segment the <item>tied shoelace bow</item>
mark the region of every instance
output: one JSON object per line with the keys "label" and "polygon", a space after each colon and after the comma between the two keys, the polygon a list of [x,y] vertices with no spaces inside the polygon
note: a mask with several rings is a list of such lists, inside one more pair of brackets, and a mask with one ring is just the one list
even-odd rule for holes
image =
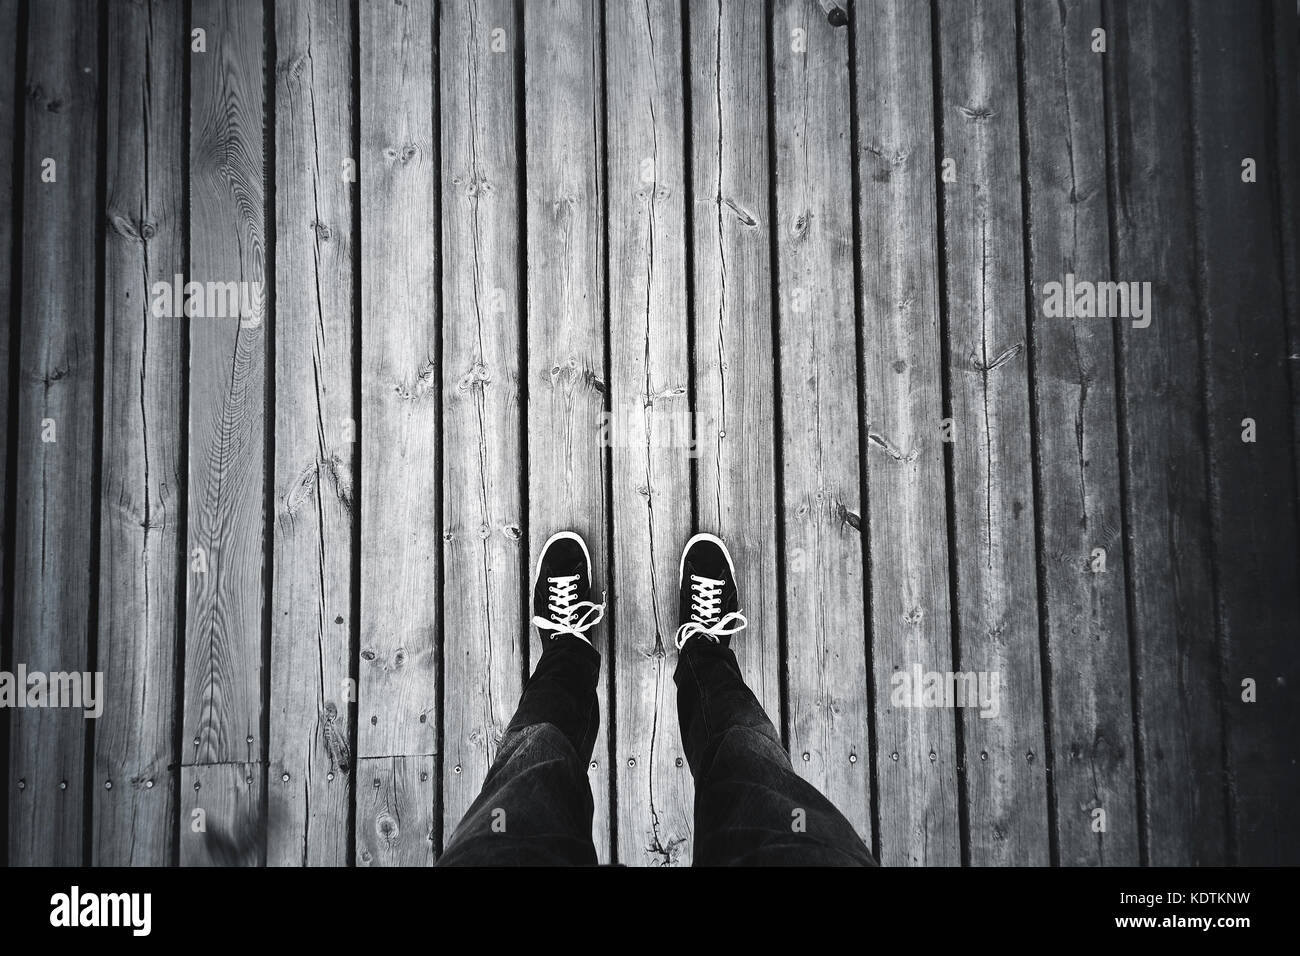
{"label": "tied shoelace bow", "polygon": [[718,644],[720,637],[736,633],[747,626],[747,620],[741,612],[735,611],[720,616],[721,590],[726,581],[691,574],[692,608],[692,619],[682,624],[678,629],[676,637],[676,646],[680,650],[688,639],[701,634]]}
{"label": "tied shoelace bow", "polygon": [[550,595],[548,607],[552,617],[535,616],[532,623],[542,632],[550,631],[552,639],[564,634],[572,635],[590,644],[584,633],[604,618],[605,605],[587,601],[574,602],[579,574],[547,578]]}

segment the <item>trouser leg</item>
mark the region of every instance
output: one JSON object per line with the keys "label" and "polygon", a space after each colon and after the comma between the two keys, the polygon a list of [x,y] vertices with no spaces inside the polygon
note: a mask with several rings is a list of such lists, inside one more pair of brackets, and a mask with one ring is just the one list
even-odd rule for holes
{"label": "trouser leg", "polygon": [[569,636],[548,641],[502,739],[500,748],[480,793],[455,830],[437,865],[542,865],[595,864],[597,860],[592,838],[593,799],[586,773],[598,729],[599,713],[596,691],[601,655],[583,641]]}
{"label": "trouser leg", "polygon": [[774,726],[744,681],[733,651],[712,642],[697,639],[689,641],[680,655],[675,675],[683,746],[696,782],[694,862],[699,865],[876,865],[871,853],[848,820],[814,787],[794,771]]}

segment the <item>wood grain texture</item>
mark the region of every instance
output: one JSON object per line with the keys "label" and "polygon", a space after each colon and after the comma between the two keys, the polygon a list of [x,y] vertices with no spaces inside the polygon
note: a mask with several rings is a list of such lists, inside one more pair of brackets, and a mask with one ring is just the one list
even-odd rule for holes
{"label": "wood grain texture", "polygon": [[275,324],[275,452],[267,851],[269,865],[347,865],[349,809],[353,770],[350,694],[356,438],[354,402],[353,215],[357,184],[344,176],[344,161],[353,160],[352,14],[345,0],[314,0],[308,3],[281,3],[276,6],[275,126],[276,158],[276,309],[283,319]]}
{"label": "wood grain texture", "polygon": [[206,53],[190,52],[190,281],[206,284],[247,283],[249,310],[245,318],[219,317],[209,301],[189,322],[190,350],[187,601],[182,759],[185,764],[256,762],[264,757],[262,681],[264,571],[265,380],[269,317],[266,310],[263,36],[262,4],[249,0],[229,4],[198,0],[192,10],[192,26],[206,30]]}
{"label": "wood grain texture", "polygon": [[722,536],[735,562],[740,603],[750,625],[731,641],[743,676],[777,727],[782,726],[776,534],[775,451],[778,440],[775,417],[769,194],[767,83],[766,20],[762,4],[725,0],[688,3],[691,124],[692,241],[695,300],[693,368],[698,459],[695,476],[698,506],[697,529]]}
{"label": "wood grain texture", "polygon": [[1151,283],[1158,310],[1149,329],[1127,329],[1118,339],[1119,402],[1128,536],[1126,559],[1129,577],[1143,846],[1146,862],[1156,866],[1224,864],[1227,858],[1217,648],[1215,643],[1200,344],[1196,308],[1192,177],[1189,154],[1190,116],[1186,5],[1170,2],[1107,5],[1107,29],[1115,42],[1103,63],[1110,89],[1111,157],[1115,209],[1114,274]]}
{"label": "wood grain texture", "polygon": [[956,549],[958,652],[954,670],[999,675],[1000,714],[984,719],[975,708],[961,714],[970,862],[976,865],[1045,864],[1049,858],[1038,600],[1035,584],[1035,536],[1026,337],[1014,8],[1010,2],[975,6],[960,0],[940,0],[937,30],[941,52],[940,128],[942,157],[955,159],[957,182],[944,185],[943,200],[949,398],[954,427],[952,449],[953,539]]}
{"label": "wood grain texture", "polygon": [[856,316],[854,292],[854,245],[850,124],[843,119],[851,107],[847,31],[834,27],[804,0],[776,0],[772,38],[776,198],[773,220],[777,254],[782,440],[785,595],[790,748],[796,770],[812,782],[846,816],[869,847],[872,840],[866,619],[860,493]]}
{"label": "wood grain texture", "polygon": [[356,831],[357,845],[356,866],[430,866],[434,862],[435,850],[436,806],[429,796],[436,786],[436,756],[429,755],[382,758],[364,758],[359,761],[357,772]]}
{"label": "wood grain texture", "polygon": [[[9,488],[13,479],[9,472],[8,452],[11,423],[10,387],[13,377],[11,337],[17,328],[18,316],[14,314],[14,243],[21,240],[15,229],[17,218],[14,187],[14,167],[22,159],[17,154],[17,113],[20,101],[16,91],[17,69],[0,72],[0,131],[8,131],[0,140],[0,262],[5,263],[0,269],[0,441],[6,450],[6,464],[0,471],[0,528],[8,528]],[[9,715],[0,712],[0,816],[5,822],[0,828],[0,859],[8,860],[8,809],[10,800]],[[21,43],[18,0],[0,0],[0,62],[14,63]],[[0,535],[0,593],[0,622],[8,619],[4,616],[12,607],[8,586],[11,555],[7,535]],[[0,650],[0,664],[8,666],[13,662]],[[8,633],[0,641],[0,647],[8,648]]]}
{"label": "wood grain texture", "polygon": [[[440,482],[438,289],[436,284],[439,204],[437,195],[438,141],[433,118],[435,13],[430,0],[413,0],[400,5],[377,0],[361,5],[360,18],[362,301],[361,518],[362,550],[358,757],[363,758],[424,758],[437,754],[440,543],[437,516]],[[437,776],[392,789],[396,817],[408,820],[437,819]],[[373,856],[379,862],[419,865],[430,852],[420,841],[404,841],[392,852]],[[358,809],[357,859],[369,846]]]}
{"label": "wood grain texture", "polygon": [[[1201,311],[1204,322],[1211,516],[1216,556],[1219,639],[1224,668],[1222,693],[1234,863],[1281,866],[1300,862],[1300,833],[1291,820],[1300,776],[1293,745],[1300,726],[1300,662],[1295,647],[1300,628],[1300,576],[1297,572],[1297,496],[1287,357],[1280,215],[1274,203],[1273,177],[1295,174],[1279,168],[1265,65],[1268,43],[1262,2],[1233,7],[1196,1],[1191,8]],[[1243,162],[1254,159],[1257,182],[1244,182]],[[1254,702],[1243,701],[1247,679],[1257,686]],[[1252,423],[1254,441],[1243,438]]]}
{"label": "wood grain texture", "polygon": [[1033,375],[1041,538],[1039,569],[1043,588],[1056,845],[1061,865],[1136,865],[1139,861],[1136,779],[1115,387],[1114,333],[1143,335],[1128,319],[1048,317],[1043,306],[1047,283],[1065,283],[1068,273],[1085,282],[1128,281],[1146,277],[1110,274],[1105,112],[1101,54],[1092,51],[1092,31],[1101,25],[1100,0],[1071,5],[1028,2],[1020,4],[1027,190],[1030,353]]}
{"label": "wood grain texture", "polygon": [[180,768],[179,818],[179,862],[181,867],[251,867],[265,862],[265,830],[262,807],[263,766],[259,762],[194,765],[185,765]]}
{"label": "wood grain texture", "polygon": [[1300,482],[1300,178],[1283,172],[1300,168],[1300,9],[1288,0],[1272,0],[1270,7],[1271,18],[1272,58],[1270,76],[1272,83],[1273,133],[1277,147],[1277,169],[1281,175],[1270,177],[1276,204],[1282,217],[1282,265],[1286,294],[1286,315],[1288,334],[1288,367],[1290,376],[1293,437],[1297,481]]}
{"label": "wood grain texture", "polygon": [[443,338],[444,478],[443,551],[445,563],[444,630],[443,833],[448,839],[480,789],[521,694],[524,627],[521,470],[523,466],[520,394],[520,230],[516,71],[523,45],[516,31],[514,6],[507,0],[449,0],[440,7],[443,224]]}
{"label": "wood grain texture", "polygon": [[184,319],[152,315],[150,288],[184,271],[184,166],[176,161],[186,115],[181,76],[186,48],[182,8],[174,4],[113,2],[108,9],[107,68],[107,228],[105,234],[105,320],[98,658],[108,704],[94,727],[94,864],[164,866],[172,862],[178,759],[174,745],[176,655],[182,624],[178,619],[183,556],[181,533],[183,410],[186,341]]}
{"label": "wood grain texture", "polygon": [[936,185],[930,9],[906,0],[869,0],[856,6],[853,24],[857,74],[859,223],[862,343],[862,408],[867,486],[867,529],[870,552],[871,621],[880,863],[884,865],[956,865],[961,862],[955,717],[952,710],[896,706],[891,694],[918,663],[923,671],[951,671],[952,647],[944,457],[939,424],[942,417],[942,351],[938,291]]}
{"label": "wood grain texture", "polygon": [[684,108],[680,5],[674,0],[618,0],[606,6],[606,50],[609,199],[611,380],[610,384],[614,549],[614,632],[620,640],[615,684],[618,860],[629,865],[686,865],[690,860],[694,791],[679,735],[674,678],[680,551],[691,532],[691,428],[686,294]]}
{"label": "wood grain texture", "polygon": [[[10,456],[1,481],[4,669],[103,671],[105,714],[88,722],[77,709],[0,708],[4,856],[14,864],[429,865],[480,787],[528,671],[527,584],[541,541],[563,527],[585,534],[610,611],[597,631],[605,723],[591,765],[598,856],[633,865],[690,863],[693,785],[681,756],[671,672],[678,548],[697,523],[732,546],[750,627],[734,641],[746,679],[793,744],[794,763],[846,810],[885,864],[1299,863],[1295,633],[1300,633],[1300,146],[1296,2],[858,0],[838,30],[812,0],[229,0],[0,0],[0,244],[0,395]],[[1152,325],[1044,315],[1044,284],[1065,277],[1152,283]],[[896,703],[896,677],[914,671],[996,672],[1002,713]],[[243,325],[204,294],[196,315],[152,287],[180,276],[222,294],[257,281]]]}
{"label": "wood grain texture", "polygon": [[[593,0],[546,0],[525,5],[525,77],[528,282],[527,359],[528,522],[531,572],[543,543],[555,531],[572,530],[582,535],[590,551],[597,601],[609,589],[606,484],[607,453],[600,440],[600,415],[606,404],[604,197],[603,170],[600,8]],[[602,718],[589,773],[595,804],[593,835],[599,861],[611,858],[608,672],[620,658],[611,654],[609,614],[604,623],[587,635],[605,660],[598,695]]]}
{"label": "wood grain texture", "polygon": [[[98,18],[94,3],[61,0],[31,6],[28,15],[23,217],[19,373],[16,414],[9,426],[17,431],[16,500],[13,569],[13,670],[24,664],[29,673],[86,671],[94,502],[96,370],[98,360],[95,232],[85,219],[96,203],[99,73]],[[83,709],[75,707],[16,708],[11,715],[9,833],[10,865],[73,865],[82,863],[84,758],[87,727]],[[44,182],[47,169],[56,178]]]}

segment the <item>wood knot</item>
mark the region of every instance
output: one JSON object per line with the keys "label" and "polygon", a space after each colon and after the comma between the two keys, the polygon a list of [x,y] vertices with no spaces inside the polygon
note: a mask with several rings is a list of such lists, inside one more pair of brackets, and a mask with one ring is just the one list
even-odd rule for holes
{"label": "wood knot", "polygon": [[43,379],[44,386],[47,390],[53,385],[68,376],[71,370],[70,365],[57,366],[47,372]]}
{"label": "wood knot", "polygon": [[157,232],[157,226],[154,221],[142,218],[136,218],[118,213],[110,213],[108,223],[113,232],[130,241],[136,242],[152,240]]}
{"label": "wood knot", "polygon": [[318,219],[314,219],[310,225],[310,227],[315,233],[319,241],[328,241],[331,237],[331,231],[328,225]]}
{"label": "wood knot", "polygon": [[389,848],[395,847],[400,836],[400,830],[397,820],[385,809],[378,816],[375,827],[378,838]]}
{"label": "wood knot", "polygon": [[406,166],[419,155],[419,148],[414,144],[407,143],[399,147],[388,146],[384,149],[383,154],[390,163],[396,162]]}
{"label": "wood knot", "polygon": [[394,390],[399,397],[404,400],[420,400],[433,390],[436,383],[437,367],[430,361],[418,372],[413,382],[400,381],[394,384]]}
{"label": "wood knot", "polygon": [[605,389],[605,383],[595,372],[579,362],[577,356],[571,354],[564,363],[555,363],[548,370],[547,384],[553,387],[562,386],[568,388],[586,388],[603,395]]}
{"label": "wood knot", "polygon": [[719,201],[733,212],[742,225],[749,227],[754,227],[758,224],[756,219],[750,212],[738,205],[735,201],[729,198],[721,198]]}
{"label": "wood knot", "polygon": [[486,364],[477,361],[467,372],[458,379],[457,384],[458,391],[465,392],[473,388],[485,389],[492,379]]}
{"label": "wood knot", "polygon": [[489,195],[494,191],[494,185],[483,173],[471,174],[464,182],[466,196],[473,199]]}
{"label": "wood knot", "polygon": [[857,531],[861,531],[861,518],[859,514],[849,509],[841,502],[836,501],[835,504],[836,515],[842,529],[847,527]]}
{"label": "wood knot", "polygon": [[576,199],[572,197],[559,197],[551,202],[551,211],[553,220],[557,222],[562,222],[571,218],[573,214],[573,210],[577,203]]}
{"label": "wood knot", "polygon": [[665,185],[652,184],[643,186],[635,190],[633,194],[636,199],[643,204],[647,205],[655,201],[666,201],[672,194],[671,189]]}
{"label": "wood knot", "polygon": [[983,122],[997,115],[997,111],[986,105],[979,104],[975,105],[963,106],[958,107],[960,113],[968,119],[978,122]]}

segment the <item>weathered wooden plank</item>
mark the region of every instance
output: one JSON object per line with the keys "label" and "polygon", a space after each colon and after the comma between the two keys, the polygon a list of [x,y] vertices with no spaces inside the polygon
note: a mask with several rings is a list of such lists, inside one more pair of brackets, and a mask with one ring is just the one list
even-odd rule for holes
{"label": "weathered wooden plank", "polygon": [[918,664],[923,672],[950,672],[952,651],[944,456],[938,423],[942,418],[942,351],[938,291],[936,189],[930,8],[907,0],[870,0],[857,6],[853,26],[856,47],[862,351],[862,412],[866,439],[867,521],[871,576],[871,620],[880,862],[884,865],[958,865],[960,858],[955,717],[950,709],[900,706],[893,697]]}
{"label": "weathered wooden plank", "polygon": [[[600,440],[600,414],[604,408],[608,358],[605,348],[605,277],[600,10],[594,0],[551,0],[524,5],[527,219],[527,398],[529,567],[534,567],[541,546],[554,530],[574,530],[583,536],[589,548],[597,590],[608,592],[606,471],[608,455]],[[593,836],[599,860],[611,859],[608,681],[602,676],[598,692],[602,720],[589,773],[595,804]],[[610,643],[611,614],[590,636],[607,669],[617,667]]]}
{"label": "weathered wooden plank", "polygon": [[357,845],[356,866],[429,866],[434,862],[436,810],[430,794],[436,787],[436,755],[383,758],[363,758],[359,761],[356,817]]}
{"label": "weathered wooden plank", "polygon": [[1293,443],[1298,482],[1300,482],[1300,177],[1283,173],[1300,168],[1300,9],[1288,0],[1272,0],[1270,7],[1271,18],[1267,27],[1272,37],[1271,90],[1275,142],[1277,146],[1276,168],[1281,174],[1269,178],[1282,219],[1283,276],[1285,285],[1288,340],[1288,367],[1290,372]]}
{"label": "weathered wooden plank", "polygon": [[955,160],[956,182],[944,184],[943,201],[950,415],[953,419],[952,478],[958,642],[956,670],[997,677],[999,716],[985,719],[972,707],[961,718],[969,828],[969,861],[977,865],[1045,864],[1049,854],[1037,590],[1035,584],[1035,536],[1026,340],[1014,7],[1009,3],[973,5],[961,0],[941,0],[937,7],[941,62],[940,121],[942,158]]}
{"label": "weathered wooden plank", "polygon": [[268,865],[347,865],[349,809],[353,774],[350,720],[350,683],[355,432],[354,381],[353,226],[355,179],[344,165],[353,160],[352,14],[346,0],[316,0],[276,5],[275,139],[276,143],[276,307],[285,320],[275,323],[275,496],[268,772]]}
{"label": "weathered wooden plank", "polygon": [[735,560],[741,605],[750,625],[732,641],[744,677],[778,728],[781,724],[779,670],[780,650],[776,537],[775,451],[776,447],[769,204],[768,110],[766,20],[763,5],[735,0],[703,0],[685,5],[689,19],[691,158],[694,307],[693,365],[698,462],[695,473],[698,506],[697,529],[721,535]]}
{"label": "weathered wooden plank", "polygon": [[[1068,5],[1029,1],[1022,4],[1022,54],[1026,151],[1030,349],[1033,377],[1041,539],[1039,566],[1043,586],[1056,848],[1062,865],[1137,865],[1139,858],[1134,744],[1117,425],[1113,323],[1107,318],[1047,316],[1045,301],[1050,283],[1066,284],[1068,274],[1085,283],[1110,281],[1105,111],[1101,56],[1093,50],[1093,31],[1101,27],[1101,0]],[[1144,334],[1122,320],[1121,334]]]}
{"label": "weathered wooden plank", "polygon": [[[5,465],[0,468],[0,528],[7,528],[8,492],[10,485],[8,449],[11,409],[9,400],[13,353],[10,345],[17,319],[12,313],[14,284],[14,251],[16,212],[13,175],[17,152],[16,139],[19,134],[17,123],[16,69],[11,69],[0,74],[0,129],[8,132],[0,141],[0,258],[4,265],[0,270],[0,447],[5,448]],[[6,824],[0,828],[0,858],[8,860],[8,809],[10,800],[9,715],[0,712],[0,813]],[[16,63],[20,25],[18,0],[0,0],[0,62]],[[9,564],[13,555],[7,552],[7,537],[0,533],[0,581],[9,582]],[[7,587],[0,586],[0,621],[7,621],[5,614],[12,609]],[[3,652],[8,648],[9,629],[0,640],[0,656],[7,667],[11,662]]]}
{"label": "weathered wooden plank", "polygon": [[519,336],[521,268],[516,70],[523,49],[510,0],[448,0],[440,8],[443,219],[443,300],[447,318],[443,329],[444,488],[443,543],[445,567],[444,628],[443,833],[449,836],[477,795],[518,702],[521,689],[524,582],[522,578],[522,455]]}
{"label": "weathered wooden plank", "polygon": [[1191,173],[1186,142],[1190,119],[1186,5],[1176,0],[1144,4],[1112,4],[1107,7],[1110,48],[1102,61],[1109,87],[1114,203],[1114,275],[1133,281],[1150,281],[1158,311],[1147,329],[1120,328],[1118,374],[1133,652],[1140,804],[1145,862],[1157,866],[1222,864],[1227,861],[1217,649],[1215,645],[1200,348],[1196,303]]}
{"label": "weathered wooden plank", "polygon": [[116,0],[108,9],[105,277],[106,340],[104,355],[98,660],[108,704],[94,727],[94,864],[168,866],[172,861],[177,779],[174,741],[176,656],[180,634],[182,445],[185,350],[185,320],[151,313],[151,287],[184,271],[184,168],[175,161],[185,119],[182,76],[186,46],[182,7],[166,2],[129,3]]}
{"label": "weathered wooden plank", "polygon": [[610,270],[610,390],[614,547],[615,634],[620,638],[615,679],[618,860],[631,865],[689,864],[694,792],[679,735],[673,672],[675,628],[679,611],[677,582],[681,547],[691,534],[691,439],[686,291],[684,126],[681,13],[677,0],[619,0],[606,6],[606,48]]}
{"label": "weathered wooden plank", "polygon": [[[86,670],[94,495],[97,325],[95,231],[90,225],[96,204],[98,65],[98,15],[93,2],[61,1],[30,5],[28,15],[22,255],[19,376],[15,427],[17,451],[13,611],[13,670],[24,665],[29,673],[82,672]],[[81,707],[16,708],[11,716],[9,858],[11,865],[72,865],[82,863],[85,717]]]}
{"label": "weathered wooden plank", "polygon": [[265,828],[262,813],[263,764],[256,762],[181,766],[180,771],[179,861],[181,866],[216,866],[220,867],[259,866],[265,859]]}
{"label": "weathered wooden plank", "polygon": [[[440,482],[438,292],[435,281],[438,251],[437,136],[434,124],[434,13],[431,0],[413,0],[400,5],[377,0],[362,5],[360,16],[362,330],[361,515],[361,615],[358,758],[429,757],[437,752],[438,701],[437,692],[440,543],[437,516]],[[395,816],[405,820],[436,819],[438,781],[432,776],[392,790]],[[429,854],[423,843],[406,841],[375,860],[420,866]],[[359,808],[357,830],[358,859],[368,846]]]}
{"label": "weathered wooden plank", "polygon": [[1287,359],[1280,215],[1274,203],[1273,178],[1295,174],[1278,166],[1265,57],[1269,49],[1262,3],[1227,6],[1199,1],[1192,5],[1193,88],[1201,307],[1204,318],[1211,513],[1214,535],[1220,648],[1223,661],[1224,726],[1229,786],[1230,846],[1235,863],[1282,866],[1300,861],[1300,830],[1292,824],[1295,794],[1300,791],[1300,767],[1295,760],[1294,740],[1300,730],[1299,669],[1295,647],[1300,628],[1300,576],[1297,572],[1297,511]]}
{"label": "weathered wooden plank", "polygon": [[235,284],[241,299],[238,318],[213,294],[190,319],[190,352],[187,600],[182,758],[185,764],[256,762],[264,757],[262,687],[264,552],[265,391],[267,328],[265,296],[263,6],[253,0],[229,4],[200,0],[192,8],[193,28],[205,30],[206,52],[190,52],[190,280],[212,291]]}
{"label": "weathered wooden plank", "polygon": [[856,320],[850,124],[843,120],[851,105],[847,31],[832,26],[818,9],[802,0],[776,0],[772,38],[776,197],[773,218],[777,247],[782,469],[789,738],[795,767],[841,810],[869,846],[872,840],[863,552],[861,522]]}

